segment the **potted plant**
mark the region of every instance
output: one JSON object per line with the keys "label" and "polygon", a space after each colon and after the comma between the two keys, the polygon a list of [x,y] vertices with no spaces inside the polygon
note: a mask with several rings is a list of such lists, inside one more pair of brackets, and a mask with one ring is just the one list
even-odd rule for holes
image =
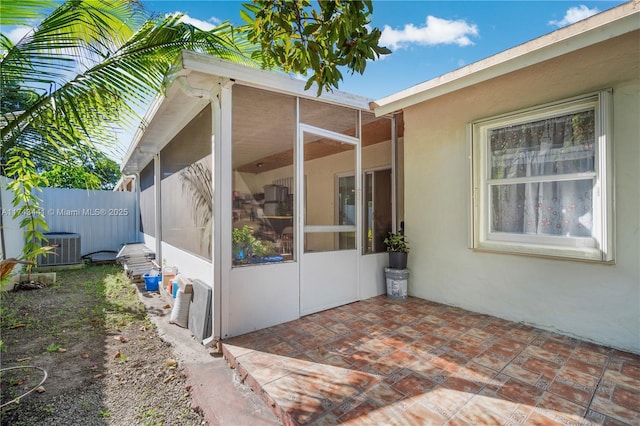
{"label": "potted plant", "polygon": [[385,238],[384,243],[389,254],[389,267],[393,269],[406,269],[407,265],[407,260],[409,249],[408,242],[405,236],[402,232],[395,233],[389,232],[389,236]]}
{"label": "potted plant", "polygon": [[247,225],[240,229],[233,229],[232,234],[232,247],[234,263],[247,263],[253,254],[252,250],[255,243],[256,239],[253,235],[253,229]]}
{"label": "potted plant", "polygon": [[253,228],[246,225],[239,229],[234,229],[232,235],[232,239],[233,261],[234,265],[253,263],[278,262],[283,260],[282,256],[277,256],[277,252],[273,242],[256,238],[253,234]]}

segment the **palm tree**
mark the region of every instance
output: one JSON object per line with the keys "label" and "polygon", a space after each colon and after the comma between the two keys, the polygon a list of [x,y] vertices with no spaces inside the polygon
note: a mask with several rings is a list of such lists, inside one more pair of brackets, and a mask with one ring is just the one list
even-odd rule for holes
{"label": "palm tree", "polygon": [[[90,153],[98,147],[113,147],[116,143],[116,131],[137,124],[140,119],[139,113],[145,110],[149,103],[163,88],[164,77],[181,49],[187,49],[207,53],[223,59],[255,66],[255,49],[226,22],[209,31],[203,31],[182,21],[179,14],[150,19],[136,0],[69,0],[60,5],[49,0],[0,1],[0,26],[31,26],[33,22],[41,21],[14,44],[5,33],[0,34],[0,131],[2,139],[0,147],[0,175],[5,175],[7,161],[18,152],[29,152],[32,161],[63,165],[67,157],[78,157],[78,153]],[[2,259],[6,252],[2,238]],[[0,216],[0,237],[3,232]]]}
{"label": "palm tree", "polygon": [[0,83],[2,103],[0,159],[6,161],[6,155],[13,146],[23,146],[36,156],[56,163],[69,151],[82,150],[86,145],[111,146],[115,141],[115,132],[119,126],[129,126],[139,121],[139,114],[162,88],[164,76],[181,49],[188,49],[210,54],[220,58],[247,64],[255,64],[249,55],[256,50],[226,22],[210,31],[203,31],[182,21],[179,14],[150,19],[136,0],[69,0],[59,6],[49,0],[21,0],[0,3],[0,26],[28,24],[35,18],[42,20],[15,44],[4,34],[0,34]]}

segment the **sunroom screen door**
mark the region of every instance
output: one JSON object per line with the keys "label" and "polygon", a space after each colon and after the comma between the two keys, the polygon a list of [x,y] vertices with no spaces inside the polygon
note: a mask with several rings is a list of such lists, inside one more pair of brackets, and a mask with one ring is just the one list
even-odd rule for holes
{"label": "sunroom screen door", "polygon": [[[337,176],[348,174],[358,175],[358,139],[333,132],[301,124],[301,175],[305,177],[297,182],[307,181],[297,189],[302,195],[302,209],[303,213],[301,255],[301,291],[300,314],[304,315],[349,303],[358,299],[358,253],[359,241],[357,234],[360,206],[358,194],[359,182],[356,182],[354,190],[349,190],[349,186],[337,184]],[[351,213],[351,205],[355,211]]]}

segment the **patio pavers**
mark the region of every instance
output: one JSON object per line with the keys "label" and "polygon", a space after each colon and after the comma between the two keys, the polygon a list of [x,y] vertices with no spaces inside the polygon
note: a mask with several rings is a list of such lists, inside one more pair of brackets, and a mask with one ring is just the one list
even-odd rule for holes
{"label": "patio pavers", "polygon": [[497,318],[412,297],[405,300],[393,300],[380,296],[307,316],[297,320],[223,341],[223,351],[233,366],[271,408],[285,425],[323,425],[342,424],[365,425],[539,425],[584,424],[640,425],[640,356]]}

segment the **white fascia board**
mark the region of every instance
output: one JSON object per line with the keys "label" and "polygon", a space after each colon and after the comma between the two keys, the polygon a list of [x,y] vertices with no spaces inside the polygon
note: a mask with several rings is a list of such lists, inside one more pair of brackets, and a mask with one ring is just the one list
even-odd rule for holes
{"label": "white fascia board", "polygon": [[132,156],[135,150],[141,142],[147,126],[155,116],[166,97],[162,94],[158,93],[151,103],[144,116],[139,124],[126,152],[123,161],[121,171],[125,171],[129,165]]}
{"label": "white fascia board", "polygon": [[640,2],[633,1],[579,22],[467,66],[375,101],[372,105],[376,116],[383,116],[431,99],[540,63],[624,34],[640,29]]}
{"label": "white fascia board", "polygon": [[305,81],[297,79],[272,71],[268,71],[219,59],[211,56],[184,50],[181,54],[183,70],[184,69],[225,78],[250,86],[329,103],[370,111],[371,99],[339,91],[323,92],[320,97],[316,97],[317,87],[314,83],[309,90],[304,90]]}
{"label": "white fascia board", "polygon": [[150,105],[133,138],[122,166],[122,171],[126,173],[138,172],[150,162],[153,155],[164,148],[209,102],[209,98],[196,100],[184,94],[181,87],[176,83],[175,77],[182,75],[187,76],[191,71],[183,70],[178,73],[171,74],[172,79],[166,79],[166,95],[159,94]]}

